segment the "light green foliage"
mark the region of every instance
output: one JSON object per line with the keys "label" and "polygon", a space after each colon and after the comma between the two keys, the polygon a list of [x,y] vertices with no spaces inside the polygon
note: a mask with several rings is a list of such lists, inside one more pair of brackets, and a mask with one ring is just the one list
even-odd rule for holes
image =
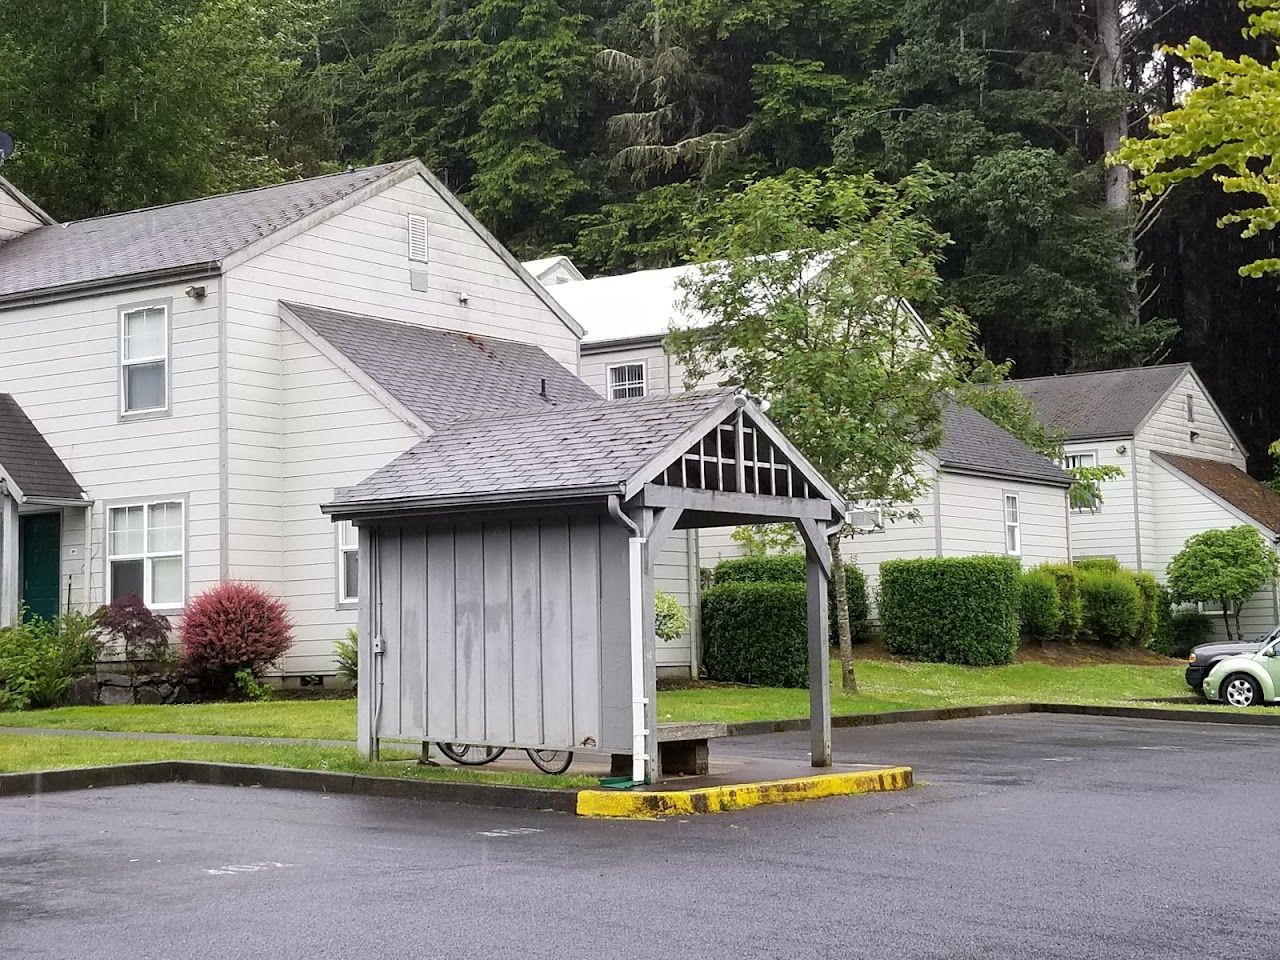
{"label": "light green foliage", "polygon": [[799,546],[799,539],[794,524],[750,524],[737,527],[731,532],[731,540],[743,547],[750,556],[762,556],[793,551]]}
{"label": "light green foliage", "polygon": [[270,685],[259,679],[250,668],[241,668],[234,673],[233,686],[236,692],[246,700],[259,702],[273,700],[274,692]]}
{"label": "light green foliage", "polygon": [[[1177,107],[1151,121],[1148,137],[1126,139],[1114,159],[1133,168],[1142,191],[1149,197],[1161,195],[1180,182],[1210,174],[1225,192],[1253,195],[1256,205],[1224,215],[1218,225],[1242,224],[1242,236],[1250,237],[1271,231],[1280,223],[1280,133],[1273,122],[1280,111],[1280,62],[1275,45],[1280,36],[1280,0],[1243,0],[1241,7],[1250,11],[1245,36],[1259,39],[1271,58],[1263,61],[1246,55],[1235,60],[1216,50],[1204,39],[1194,36],[1185,43],[1164,48],[1166,55],[1181,58],[1190,66],[1194,79]],[[1265,257],[1240,267],[1240,275],[1256,277],[1280,271],[1280,258]]]}
{"label": "light green foliage", "polygon": [[660,639],[667,642],[679,639],[689,627],[687,614],[682,606],[674,596],[658,589],[655,593],[655,634]]}
{"label": "light green foliage", "polygon": [[1184,547],[1170,562],[1167,573],[1167,583],[1176,602],[1219,604],[1228,636],[1243,639],[1239,617],[1241,607],[1261,588],[1275,581],[1280,572],[1280,563],[1274,550],[1254,527],[1243,525],[1229,529],[1204,531],[1189,538]]}
{"label": "light green foliage", "polygon": [[890,560],[880,564],[880,614],[885,645],[894,654],[909,659],[981,666],[1010,663],[1017,649],[1019,637],[1020,566],[1016,558],[997,556],[975,556]]}
{"label": "light green foliage", "polygon": [[1079,571],[1076,566],[1069,564],[1045,564],[1041,565],[1036,569],[1047,574],[1053,578],[1058,591],[1061,622],[1057,638],[1068,642],[1074,640],[1084,627],[1084,610],[1079,581]]}
{"label": "light green foliage", "polygon": [[348,628],[345,637],[334,642],[334,656],[337,666],[337,673],[354,685],[358,679],[358,634],[354,628]]}
{"label": "light green foliage", "polygon": [[1053,575],[1043,570],[1032,570],[1022,574],[1020,583],[1019,611],[1022,637],[1042,642],[1059,635],[1063,619],[1062,608],[1056,580]]}
{"label": "light green foliage", "polygon": [[780,555],[758,555],[722,560],[717,564],[712,573],[714,586],[734,582],[772,582],[805,584],[807,577],[807,568],[805,555],[801,553],[789,553]]}
{"label": "light green foliage", "polygon": [[1115,646],[1138,644],[1143,626],[1144,606],[1143,595],[1131,572],[1119,569],[1111,570],[1099,567],[1082,568],[1079,580],[1084,612],[1084,626],[1098,641]]}
{"label": "light green foliage", "polygon": [[56,217],[70,219],[157,204],[277,181],[297,171],[276,157],[274,113],[297,70],[300,38],[310,33],[312,0],[105,0],[99,3],[32,0],[0,4],[0,118],[21,144],[4,172]]}
{"label": "light green foliage", "polygon": [[19,710],[52,706],[58,702],[73,680],[91,671],[101,648],[97,620],[93,617],[72,611],[51,622],[39,619],[0,628],[0,710]]}
{"label": "light green foliage", "polygon": [[783,687],[806,687],[808,682],[807,637],[807,596],[804,584],[757,581],[723,583],[702,592],[702,626],[705,667],[709,680]]}
{"label": "light green foliage", "polygon": [[1169,598],[1168,592],[1162,587],[1151,573],[1144,571],[1130,573],[1141,594],[1142,603],[1140,623],[1136,641],[1138,646],[1148,647],[1152,645],[1168,616]]}

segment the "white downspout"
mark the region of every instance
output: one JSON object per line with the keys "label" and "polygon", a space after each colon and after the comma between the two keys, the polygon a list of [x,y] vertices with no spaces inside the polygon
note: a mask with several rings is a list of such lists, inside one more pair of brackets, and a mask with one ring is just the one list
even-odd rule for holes
{"label": "white downspout", "polygon": [[645,716],[648,700],[645,696],[644,657],[643,583],[644,548],[648,540],[641,535],[640,527],[621,509],[619,496],[611,495],[608,499],[608,508],[611,515],[632,532],[629,542],[629,593],[632,706],[633,765],[632,780],[637,784],[645,781],[645,765],[648,758],[644,748],[648,732],[645,725]]}

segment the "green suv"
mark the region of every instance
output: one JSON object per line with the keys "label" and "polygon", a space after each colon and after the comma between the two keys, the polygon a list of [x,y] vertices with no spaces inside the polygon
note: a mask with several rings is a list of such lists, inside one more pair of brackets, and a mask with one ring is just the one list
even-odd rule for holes
{"label": "green suv", "polygon": [[1245,707],[1280,701],[1280,639],[1273,639],[1256,652],[1228,657],[1216,663],[1203,681],[1203,693],[1209,701],[1219,701],[1232,706]]}

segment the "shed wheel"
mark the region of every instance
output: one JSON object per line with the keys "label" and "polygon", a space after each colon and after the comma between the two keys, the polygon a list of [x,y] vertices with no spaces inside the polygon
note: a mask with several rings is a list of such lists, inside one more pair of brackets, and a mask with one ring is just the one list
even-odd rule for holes
{"label": "shed wheel", "polygon": [[1246,674],[1233,674],[1224,680],[1221,689],[1222,700],[1229,705],[1237,707],[1247,707],[1260,705],[1263,701],[1263,693],[1259,684],[1254,678]]}
{"label": "shed wheel", "polygon": [[540,750],[530,749],[526,751],[530,759],[542,772],[553,775],[558,775],[564,773],[572,762],[574,754],[568,751]]}
{"label": "shed wheel", "polygon": [[504,748],[499,748],[474,744],[439,742],[438,745],[442,753],[453,762],[465,765],[484,765],[497,759],[505,752]]}

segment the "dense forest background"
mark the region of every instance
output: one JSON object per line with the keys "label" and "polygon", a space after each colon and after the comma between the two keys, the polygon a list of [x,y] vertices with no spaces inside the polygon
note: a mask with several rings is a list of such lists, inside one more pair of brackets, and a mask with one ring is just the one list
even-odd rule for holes
{"label": "dense forest background", "polygon": [[795,171],[868,172],[892,181],[926,164],[943,179],[929,217],[953,238],[944,272],[948,298],[975,318],[990,355],[1016,361],[1016,377],[1190,359],[1249,444],[1253,471],[1270,475],[1266,446],[1280,434],[1280,327],[1275,279],[1242,279],[1237,267],[1268,252],[1268,244],[1214,225],[1234,202],[1206,179],[1182,185],[1158,206],[1129,203],[1123,175],[1101,162],[1122,135],[1142,135],[1147,117],[1166,109],[1190,80],[1184,65],[1156,49],[1198,34],[1232,56],[1246,51],[1269,61],[1273,51],[1240,35],[1245,17],[1233,0],[30,0],[0,5],[0,122],[21,144],[4,173],[59,219],[75,219],[380,161],[420,156],[518,256],[566,252],[589,275],[678,263],[716,200],[752,179]]}

